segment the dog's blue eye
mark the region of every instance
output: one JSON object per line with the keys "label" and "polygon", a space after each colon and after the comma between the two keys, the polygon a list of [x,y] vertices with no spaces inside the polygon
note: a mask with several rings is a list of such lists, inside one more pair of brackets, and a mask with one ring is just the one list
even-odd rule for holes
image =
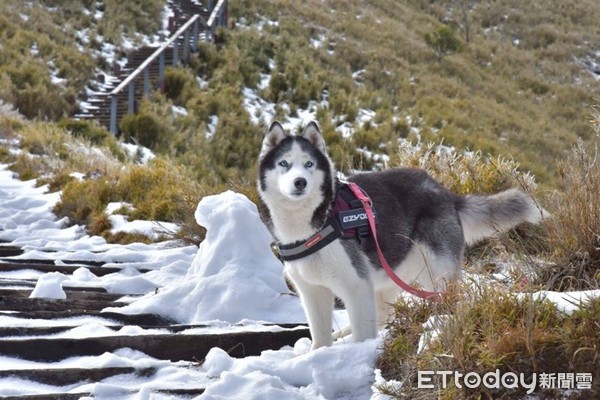
{"label": "dog's blue eye", "polygon": [[307,168],[311,168],[314,164],[312,161],[308,161],[305,163],[305,167]]}
{"label": "dog's blue eye", "polygon": [[289,165],[287,161],[283,160],[279,162],[278,165],[282,167],[287,168]]}

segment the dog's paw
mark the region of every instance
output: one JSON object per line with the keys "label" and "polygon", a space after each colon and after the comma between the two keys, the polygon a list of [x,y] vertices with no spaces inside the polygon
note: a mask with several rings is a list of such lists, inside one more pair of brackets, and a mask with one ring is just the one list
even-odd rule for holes
{"label": "dog's paw", "polygon": [[344,338],[348,336],[352,333],[350,325],[348,325],[339,330],[335,331],[332,335],[333,341]]}

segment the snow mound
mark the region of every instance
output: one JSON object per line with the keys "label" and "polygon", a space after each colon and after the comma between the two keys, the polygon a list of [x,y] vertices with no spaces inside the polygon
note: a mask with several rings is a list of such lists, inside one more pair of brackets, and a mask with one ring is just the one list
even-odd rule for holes
{"label": "snow mound", "polygon": [[35,287],[29,297],[34,298],[67,299],[66,293],[62,287],[62,283],[69,278],[60,272],[49,272],[39,277]]}
{"label": "snow mound", "polygon": [[123,308],[110,310],[128,313],[153,313],[174,319],[179,322],[190,324],[217,320],[235,323],[249,320],[285,323],[306,321],[299,299],[291,295],[284,278],[282,265],[272,253],[270,247],[271,237],[259,217],[256,206],[242,194],[227,191],[218,195],[203,197],[197,208],[195,216],[198,223],[207,229],[207,233],[185,277],[164,287],[158,294],[146,296]]}
{"label": "snow mound", "polygon": [[382,338],[378,337],[359,343],[349,344],[337,342],[331,347],[321,348],[301,355],[290,347],[275,351],[265,351],[259,356],[235,360],[222,351],[210,352],[203,367],[207,371],[220,373],[220,379],[209,385],[199,399],[206,400],[243,399],[258,399],[277,398],[310,400],[333,399],[355,400],[372,398],[372,385],[375,379],[373,366],[382,346]]}

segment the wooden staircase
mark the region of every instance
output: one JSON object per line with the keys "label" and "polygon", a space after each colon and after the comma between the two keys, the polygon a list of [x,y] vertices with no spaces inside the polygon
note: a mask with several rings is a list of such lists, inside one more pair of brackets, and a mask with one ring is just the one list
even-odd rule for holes
{"label": "wooden staircase", "polygon": [[84,99],[86,106],[73,116],[77,119],[88,120],[95,120],[115,134],[119,134],[119,123],[124,115],[136,112],[141,101],[144,97],[149,95],[152,89],[164,90],[164,71],[166,66],[187,65],[191,52],[198,51],[198,41],[213,41],[217,26],[226,26],[228,15],[228,0],[209,0],[206,7],[195,0],[167,0],[174,14],[169,21],[169,32],[175,32],[158,47],[142,46],[129,54],[126,65],[117,72],[114,78],[104,84],[101,90],[95,92]]}
{"label": "wooden staircase", "polygon": [[[309,328],[304,324],[263,324],[274,329],[249,330],[240,325],[230,332],[215,333],[206,325],[191,325],[179,324],[158,315],[150,314],[125,314],[102,310],[108,307],[118,307],[126,305],[119,300],[126,296],[132,298],[141,296],[124,288],[118,293],[108,293],[105,288],[98,286],[63,286],[67,299],[29,298],[38,279],[0,277],[0,318],[11,318],[13,325],[6,323],[0,327],[0,357],[18,358],[31,365],[25,368],[0,368],[0,379],[9,378],[31,381],[33,385],[44,384],[48,393],[6,396],[0,398],[14,400],[56,400],[90,398],[94,394],[85,392],[67,393],[60,391],[63,386],[108,382],[121,387],[121,391],[130,391],[131,398],[136,395],[135,385],[131,387],[125,383],[133,376],[153,377],[158,371],[151,366],[146,368],[126,366],[72,367],[63,365],[63,361],[75,357],[88,357],[92,360],[125,348],[140,352],[176,369],[202,376],[202,363],[211,348],[218,347],[228,352],[230,356],[239,358],[260,355],[263,350],[292,346],[301,338],[310,337]],[[76,269],[85,268],[97,278],[123,269],[117,261],[105,266],[103,262],[65,258],[22,259],[17,256],[24,252],[19,247],[0,242],[0,272],[38,271],[44,273],[56,271],[71,276]],[[187,399],[204,393],[204,384],[192,382],[184,388],[161,383],[158,378],[153,390],[151,396]],[[87,335],[76,337],[64,337],[65,333],[85,324],[92,319],[104,328],[118,333],[111,335]],[[133,327],[139,331],[134,335],[119,333]],[[141,275],[152,271],[129,265],[128,269],[135,268]],[[65,322],[69,319],[79,319],[79,323]],[[38,321],[34,325],[27,324],[32,320]],[[179,361],[187,361],[184,366]]]}

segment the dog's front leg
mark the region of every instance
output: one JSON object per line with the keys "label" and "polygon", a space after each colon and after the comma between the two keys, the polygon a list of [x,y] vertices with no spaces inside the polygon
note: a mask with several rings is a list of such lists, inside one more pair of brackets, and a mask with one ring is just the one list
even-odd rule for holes
{"label": "dog's front leg", "polygon": [[300,277],[289,274],[297,290],[305,310],[309,325],[310,332],[312,337],[312,349],[332,345],[332,317],[334,302],[334,296],[331,290],[325,287],[312,284],[305,281]]}

